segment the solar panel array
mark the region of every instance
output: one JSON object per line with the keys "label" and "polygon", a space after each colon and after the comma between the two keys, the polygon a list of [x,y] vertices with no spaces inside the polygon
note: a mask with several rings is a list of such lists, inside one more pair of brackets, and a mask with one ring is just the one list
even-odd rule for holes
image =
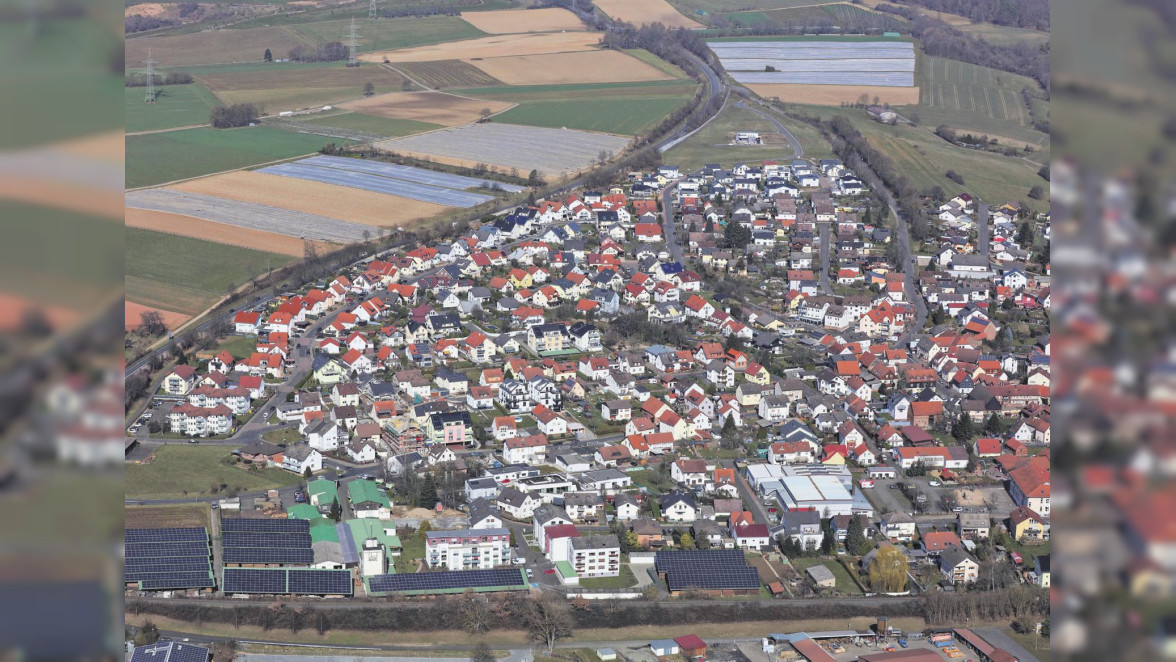
{"label": "solar panel array", "polygon": [[852,42],[737,41],[733,42],[708,42],[724,67],[736,81],[748,84],[777,84],[784,83],[846,85],[873,85],[897,87],[910,87],[914,85],[915,54],[912,43],[887,41]]}
{"label": "solar panel array", "polygon": [[[314,158],[297,162],[280,164],[259,169],[263,173],[354,188],[453,207],[471,207],[495,199],[491,196],[457,189],[431,185],[399,178],[393,173],[372,174],[349,167],[345,169],[341,166],[325,166],[311,163]],[[342,159],[360,165],[364,165],[360,161],[352,159]]]}
{"label": "solar panel array", "polygon": [[308,520],[292,519],[276,520],[268,519],[222,518],[222,538],[223,558],[224,564],[262,565],[311,565],[314,559]]}
{"label": "solar panel array", "polygon": [[656,572],[665,574],[668,588],[672,592],[695,589],[704,590],[758,590],[761,584],[757,569],[747,565],[745,556],[741,550],[711,550],[687,551],[675,551],[657,552],[655,559]]}
{"label": "solar panel array", "polygon": [[215,581],[211,566],[211,555],[207,530],[201,526],[187,528],[129,529],[124,533],[125,559],[124,582],[138,583],[140,590],[172,590],[215,587]]}
{"label": "solar panel array", "polygon": [[208,648],[185,643],[170,641],[161,641],[154,644],[135,647],[130,662],[207,662],[210,658],[210,652]]}
{"label": "solar panel array", "polygon": [[273,569],[236,568],[225,568],[222,585],[225,593],[252,594],[329,595],[353,595],[352,574],[350,570],[324,570],[279,568]]}
{"label": "solar panel array", "polygon": [[401,592],[435,592],[482,588],[502,587],[507,588],[523,588],[528,586],[523,571],[518,569],[492,569],[485,570],[447,571],[401,574],[388,574],[372,576],[369,580],[369,588],[372,593]]}

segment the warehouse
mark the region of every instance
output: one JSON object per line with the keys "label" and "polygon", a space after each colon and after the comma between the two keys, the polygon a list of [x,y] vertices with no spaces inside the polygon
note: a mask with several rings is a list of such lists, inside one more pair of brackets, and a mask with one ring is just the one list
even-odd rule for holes
{"label": "warehouse", "polygon": [[838,477],[829,475],[804,476],[784,476],[776,481],[765,483],[762,487],[765,493],[773,496],[785,510],[812,510],[821,513],[824,518],[839,515],[864,515],[872,518],[874,513],[873,508],[859,491],[850,492]]}

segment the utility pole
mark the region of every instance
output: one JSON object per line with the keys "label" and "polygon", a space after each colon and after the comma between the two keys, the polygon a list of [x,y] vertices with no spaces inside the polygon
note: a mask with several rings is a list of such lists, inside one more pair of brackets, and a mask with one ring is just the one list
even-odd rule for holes
{"label": "utility pole", "polygon": [[357,34],[356,30],[355,19],[352,17],[349,33],[349,46],[348,67],[357,67],[358,64],[356,56],[357,46]]}
{"label": "utility pole", "polygon": [[145,99],[145,103],[156,103],[156,93],[154,83],[154,66],[157,62],[153,60],[149,49],[148,59],[144,62],[147,66],[147,81]]}
{"label": "utility pole", "polygon": [[368,19],[377,19],[377,0],[370,0]]}

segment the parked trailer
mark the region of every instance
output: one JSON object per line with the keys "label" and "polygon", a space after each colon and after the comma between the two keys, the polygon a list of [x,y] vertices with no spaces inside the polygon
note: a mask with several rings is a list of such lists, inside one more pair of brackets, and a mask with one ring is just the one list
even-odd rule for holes
{"label": "parked trailer", "polygon": [[950,641],[954,639],[953,635],[950,633],[937,633],[939,634],[934,634],[929,637],[929,641],[933,642]]}
{"label": "parked trailer", "polygon": [[953,645],[953,641],[950,639],[946,640],[940,641],[934,641],[933,643],[937,648],[942,649],[949,647]]}

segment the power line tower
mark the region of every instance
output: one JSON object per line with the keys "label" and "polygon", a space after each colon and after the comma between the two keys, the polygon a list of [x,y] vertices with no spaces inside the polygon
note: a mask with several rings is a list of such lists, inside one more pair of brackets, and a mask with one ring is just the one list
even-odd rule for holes
{"label": "power line tower", "polygon": [[378,16],[377,11],[377,0],[370,0],[368,19],[377,19]]}
{"label": "power line tower", "polygon": [[146,78],[147,76],[145,103],[156,103],[156,92],[154,82],[154,66],[157,62],[152,58],[149,50],[148,58],[145,62],[147,69]]}
{"label": "power line tower", "polygon": [[356,55],[357,51],[357,34],[355,20],[356,19],[352,18],[349,33],[349,42],[348,67],[357,67],[358,63]]}

